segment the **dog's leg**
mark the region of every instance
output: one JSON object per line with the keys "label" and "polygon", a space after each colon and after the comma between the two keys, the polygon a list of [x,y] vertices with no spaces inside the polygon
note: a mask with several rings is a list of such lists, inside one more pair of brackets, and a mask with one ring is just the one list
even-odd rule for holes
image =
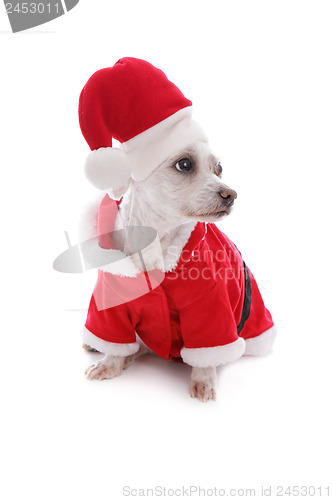
{"label": "dog's leg", "polygon": [[215,367],[209,367],[205,368],[193,367],[191,374],[191,397],[200,399],[202,402],[206,402],[209,400],[216,400],[217,375]]}
{"label": "dog's leg", "polygon": [[140,347],[136,354],[124,357],[120,356],[115,356],[107,354],[100,360],[96,363],[87,369],[85,373],[88,379],[99,379],[97,380],[111,379],[120,376],[123,370],[127,368],[131,364],[139,357],[152,352],[150,349],[143,344],[140,344]]}
{"label": "dog's leg", "polygon": [[86,370],[85,373],[88,379],[99,379],[97,380],[111,379],[121,375],[124,365],[125,357],[117,356],[106,354],[103,358],[93,365]]}
{"label": "dog's leg", "polygon": [[126,357],[124,363],[123,369],[125,369],[129,366],[138,358],[144,355],[149,354],[154,354],[152,350],[150,349],[144,344],[140,342],[140,347],[138,351],[136,353]]}

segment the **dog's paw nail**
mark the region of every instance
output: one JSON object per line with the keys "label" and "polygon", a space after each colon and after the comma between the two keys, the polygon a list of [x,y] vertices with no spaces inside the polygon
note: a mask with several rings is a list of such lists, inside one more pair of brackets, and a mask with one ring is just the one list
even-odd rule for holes
{"label": "dog's paw nail", "polygon": [[198,381],[193,384],[193,385],[190,393],[192,398],[196,398],[200,401],[205,403],[211,400],[215,401],[216,399],[216,391],[214,387],[213,388],[211,383],[203,383],[202,381]]}

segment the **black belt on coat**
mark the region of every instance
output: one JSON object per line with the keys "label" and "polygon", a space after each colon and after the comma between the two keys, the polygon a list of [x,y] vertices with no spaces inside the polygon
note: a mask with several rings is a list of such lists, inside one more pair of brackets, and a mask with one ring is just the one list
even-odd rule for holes
{"label": "black belt on coat", "polygon": [[244,299],[242,313],[240,322],[237,328],[237,333],[239,334],[243,328],[245,323],[248,318],[250,314],[251,302],[251,295],[252,293],[251,282],[248,270],[246,265],[244,261],[243,260],[244,270]]}

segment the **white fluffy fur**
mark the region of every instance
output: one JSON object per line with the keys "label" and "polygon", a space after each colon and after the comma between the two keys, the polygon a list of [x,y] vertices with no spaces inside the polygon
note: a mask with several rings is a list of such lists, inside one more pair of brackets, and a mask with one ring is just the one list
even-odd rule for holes
{"label": "white fluffy fur", "polygon": [[110,192],[115,199],[120,199],[127,189],[129,184],[131,173],[131,169],[127,155],[122,149],[110,147],[103,148],[103,147],[91,152],[88,156],[85,163],[85,173],[88,179],[93,185],[99,189],[111,191]]}
{"label": "white fluffy fur", "polygon": [[93,238],[97,237],[98,233],[97,225],[98,209],[103,197],[104,197],[106,192],[98,191],[95,195],[91,202],[85,205],[82,210],[81,215],[78,226],[78,238],[80,242],[86,241]]}
{"label": "white fluffy fur", "polygon": [[260,335],[256,337],[245,340],[245,350],[244,355],[255,356],[262,356],[268,353],[271,349],[275,340],[277,332],[275,325],[264,332]]}
{"label": "white fluffy fur", "polygon": [[111,250],[118,258],[117,262],[112,262],[103,266],[101,266],[98,268],[104,272],[120,276],[129,277],[134,277],[140,274],[141,270],[135,263],[131,257],[122,252],[118,250]]}
{"label": "white fluffy fur", "polygon": [[140,346],[139,342],[127,343],[113,343],[105,341],[101,339],[93,334],[84,326],[83,333],[83,342],[93,348],[100,352],[111,355],[125,357],[134,354],[138,351]]}
{"label": "white fluffy fur", "polygon": [[121,144],[121,147],[124,151],[132,168],[132,178],[136,181],[141,181],[145,179],[167,158],[181,150],[189,144],[200,142],[207,142],[207,138],[200,126],[192,118],[192,105],[182,109],[131,139]]}
{"label": "white fluffy fur", "polygon": [[[183,361],[193,367],[210,367],[228,363],[235,361],[243,355],[245,350],[245,341],[240,337],[232,343],[222,346],[202,348],[182,348],[181,353]],[[222,329],[223,325],[221,325]]]}
{"label": "white fluffy fur", "polygon": [[[203,142],[199,142],[194,146],[187,148],[180,154],[166,161],[146,179],[140,182],[132,181],[129,189],[124,196],[119,212],[119,216],[125,226],[135,225],[152,227],[156,229],[159,237],[163,258],[165,272],[171,270],[177,265],[181,252],[188,240],[198,220],[205,222],[212,222],[218,219],[205,214],[217,209],[221,201],[218,191],[225,186],[220,178],[215,175],[214,168],[218,161],[212,154],[207,144]],[[178,172],[172,166],[180,157],[192,156],[197,163],[205,167],[198,168],[197,175],[190,180]],[[153,269],[156,264],[156,255],[152,255],[145,261],[148,268]]]}

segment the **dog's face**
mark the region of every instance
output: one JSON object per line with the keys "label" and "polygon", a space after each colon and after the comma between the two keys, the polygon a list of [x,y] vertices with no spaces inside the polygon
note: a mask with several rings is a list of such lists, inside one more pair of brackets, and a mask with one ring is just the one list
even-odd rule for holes
{"label": "dog's face", "polygon": [[205,143],[198,143],[180,152],[166,161],[153,172],[146,180],[142,181],[142,188],[144,189],[146,198],[154,209],[164,214],[170,219],[182,221],[192,219],[203,222],[217,222],[230,213],[233,203],[237,196],[236,192],[222,182],[222,167],[219,161],[211,152],[209,146]]}

